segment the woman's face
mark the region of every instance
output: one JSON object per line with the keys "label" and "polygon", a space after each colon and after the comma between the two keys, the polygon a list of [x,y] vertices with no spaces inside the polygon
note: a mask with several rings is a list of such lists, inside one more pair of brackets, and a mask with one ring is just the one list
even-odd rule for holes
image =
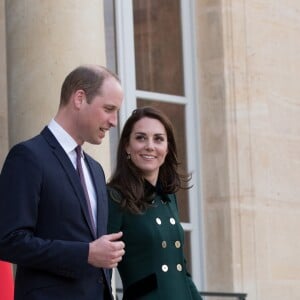
{"label": "woman's face", "polygon": [[144,117],[135,123],[132,130],[126,150],[127,154],[130,154],[131,160],[136,167],[141,170],[144,177],[147,180],[152,184],[155,185],[157,181],[160,166],[164,163],[168,150],[168,145],[167,134],[165,128],[161,122],[156,119],[153,119],[148,117]]}

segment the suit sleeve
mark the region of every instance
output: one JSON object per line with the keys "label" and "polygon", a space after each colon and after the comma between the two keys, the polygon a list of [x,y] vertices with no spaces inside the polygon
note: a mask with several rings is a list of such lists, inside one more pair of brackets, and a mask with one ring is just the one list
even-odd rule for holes
{"label": "suit sleeve", "polygon": [[38,213],[40,197],[40,191],[42,188],[44,174],[37,160],[28,148],[22,145],[18,145],[13,148],[8,155],[3,167],[0,177],[0,193],[1,197],[0,206],[0,258],[22,266],[45,270],[58,275],[73,278],[78,277],[83,270],[89,267],[87,261],[89,247],[88,243],[82,242],[39,238],[36,234],[36,226],[39,217]]}

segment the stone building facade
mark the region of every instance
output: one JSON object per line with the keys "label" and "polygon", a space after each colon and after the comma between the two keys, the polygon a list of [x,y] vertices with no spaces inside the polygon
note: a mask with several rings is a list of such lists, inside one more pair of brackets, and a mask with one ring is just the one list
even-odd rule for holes
{"label": "stone building facade", "polygon": [[[269,0],[191,0],[182,2],[192,4],[194,17],[196,82],[197,88],[197,115],[200,123],[199,140],[200,173],[199,182],[201,196],[203,225],[202,235],[203,277],[197,284],[200,290],[248,293],[248,300],[291,300],[300,299],[300,240],[298,236],[300,225],[300,131],[300,86],[298,78],[300,74],[300,2],[296,0],[279,1]],[[0,123],[0,168],[10,147],[19,141],[33,136],[45,126],[56,112],[59,101],[60,86],[66,74],[77,65],[89,62],[107,65],[105,10],[106,0],[60,0],[0,0]],[[111,150],[116,138],[113,134],[100,146],[87,146],[87,151],[102,163],[108,176],[111,171]]]}

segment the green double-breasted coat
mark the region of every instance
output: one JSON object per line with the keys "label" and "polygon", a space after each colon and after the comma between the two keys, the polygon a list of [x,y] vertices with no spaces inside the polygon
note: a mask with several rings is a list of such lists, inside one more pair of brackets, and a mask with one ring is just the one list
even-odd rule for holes
{"label": "green double-breasted coat", "polygon": [[163,196],[164,202],[161,195],[156,195],[152,203],[151,207],[141,214],[133,214],[120,208],[120,200],[116,196],[116,191],[109,188],[108,192],[109,198],[109,211],[108,232],[111,233],[122,231],[125,244],[125,254],[118,266],[118,270],[122,279],[124,294],[124,299],[135,300],[133,299],[150,300],[188,300],[201,299],[197,290],[191,278],[186,269],[186,265],[183,252],[184,236],[184,232],[179,220],[176,198],[173,194]]}

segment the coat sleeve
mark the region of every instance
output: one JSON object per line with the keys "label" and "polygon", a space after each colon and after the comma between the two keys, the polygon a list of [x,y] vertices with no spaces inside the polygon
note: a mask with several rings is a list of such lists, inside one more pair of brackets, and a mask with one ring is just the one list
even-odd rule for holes
{"label": "coat sleeve", "polygon": [[191,295],[193,300],[202,300],[202,298],[199,293],[199,292],[196,287],[189,273],[187,271],[187,277],[188,283],[190,290]]}
{"label": "coat sleeve", "polygon": [[[199,292],[196,287],[193,281],[189,272],[186,272],[186,276],[187,278],[188,284],[192,298],[194,300],[201,300],[202,298],[199,293]],[[174,203],[175,201],[175,206],[178,213],[178,206],[176,196],[174,193],[172,196],[171,194],[171,199],[173,196]],[[185,266],[186,264],[186,259],[184,258]]]}
{"label": "coat sleeve", "polygon": [[108,212],[109,210],[108,219],[108,225],[107,232],[110,233],[116,233],[120,231],[122,231],[122,226],[123,212],[120,206],[121,200],[121,194],[117,191],[114,189],[110,187],[107,188],[108,192]]}

